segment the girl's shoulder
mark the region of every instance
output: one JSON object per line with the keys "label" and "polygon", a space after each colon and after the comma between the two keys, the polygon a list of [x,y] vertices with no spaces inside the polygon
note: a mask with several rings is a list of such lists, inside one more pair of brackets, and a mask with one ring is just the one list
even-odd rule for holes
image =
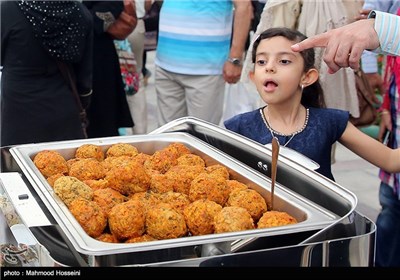
{"label": "girl's shoulder", "polygon": [[335,119],[348,121],[349,117],[349,112],[344,110],[331,108],[315,108],[309,107],[310,113],[310,117],[314,118],[330,120]]}

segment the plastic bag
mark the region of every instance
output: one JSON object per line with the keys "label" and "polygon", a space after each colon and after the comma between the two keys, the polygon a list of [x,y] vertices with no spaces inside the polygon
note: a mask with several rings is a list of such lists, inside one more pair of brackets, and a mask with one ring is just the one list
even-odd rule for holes
{"label": "plastic bag", "polygon": [[236,115],[246,112],[254,110],[262,106],[263,102],[255,88],[251,87],[247,87],[244,82],[239,82],[235,84],[226,84],[225,89],[224,107],[223,112],[221,123],[230,118]]}

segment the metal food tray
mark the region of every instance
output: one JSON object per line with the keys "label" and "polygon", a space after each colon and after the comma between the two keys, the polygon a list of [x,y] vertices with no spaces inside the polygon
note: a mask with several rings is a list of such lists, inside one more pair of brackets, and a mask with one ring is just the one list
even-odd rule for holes
{"label": "metal food tray", "polygon": [[[252,238],[272,236],[303,232],[312,232],[320,230],[338,221],[341,216],[302,196],[278,183],[275,188],[275,210],[286,211],[297,219],[299,223],[286,226],[198,236],[190,236],[172,239],[135,243],[112,243],[102,242],[88,236],[64,204],[54,192],[51,187],[33,163],[33,157],[42,150],[55,150],[59,152],[67,159],[73,158],[76,148],[82,145],[90,143],[102,146],[104,151],[114,143],[128,143],[134,145],[141,152],[150,154],[165,147],[171,143],[176,142],[184,144],[194,153],[202,157],[208,165],[217,163],[226,166],[230,171],[231,179],[239,180],[257,191],[269,202],[270,198],[270,178],[258,172],[209,144],[185,132],[171,132],[167,133],[90,139],[69,141],[53,142],[15,146],[10,149],[10,153],[44,204],[77,252],[91,256],[107,256],[128,253],[177,248],[188,248],[199,245],[222,244],[233,244],[232,242],[239,240],[248,240]],[[178,253],[175,259],[187,258],[186,253]],[[103,262],[120,265],[124,263],[119,260],[115,263],[107,259]],[[229,253],[232,248],[228,248]]]}

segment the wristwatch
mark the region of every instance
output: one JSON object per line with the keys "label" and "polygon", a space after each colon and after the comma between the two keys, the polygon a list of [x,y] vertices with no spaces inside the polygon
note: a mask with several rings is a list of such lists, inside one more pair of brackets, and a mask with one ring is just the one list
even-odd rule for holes
{"label": "wristwatch", "polygon": [[241,65],[242,63],[240,58],[230,58],[230,57],[226,60],[228,61],[235,65]]}

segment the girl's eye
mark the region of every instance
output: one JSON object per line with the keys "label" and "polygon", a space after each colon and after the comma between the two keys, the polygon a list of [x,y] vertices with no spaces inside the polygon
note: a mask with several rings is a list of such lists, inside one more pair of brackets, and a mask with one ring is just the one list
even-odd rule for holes
{"label": "girl's eye", "polygon": [[283,59],[279,61],[283,64],[289,64],[292,62],[289,60]]}
{"label": "girl's eye", "polygon": [[265,65],[267,62],[268,61],[260,59],[256,61],[257,64],[261,66]]}

